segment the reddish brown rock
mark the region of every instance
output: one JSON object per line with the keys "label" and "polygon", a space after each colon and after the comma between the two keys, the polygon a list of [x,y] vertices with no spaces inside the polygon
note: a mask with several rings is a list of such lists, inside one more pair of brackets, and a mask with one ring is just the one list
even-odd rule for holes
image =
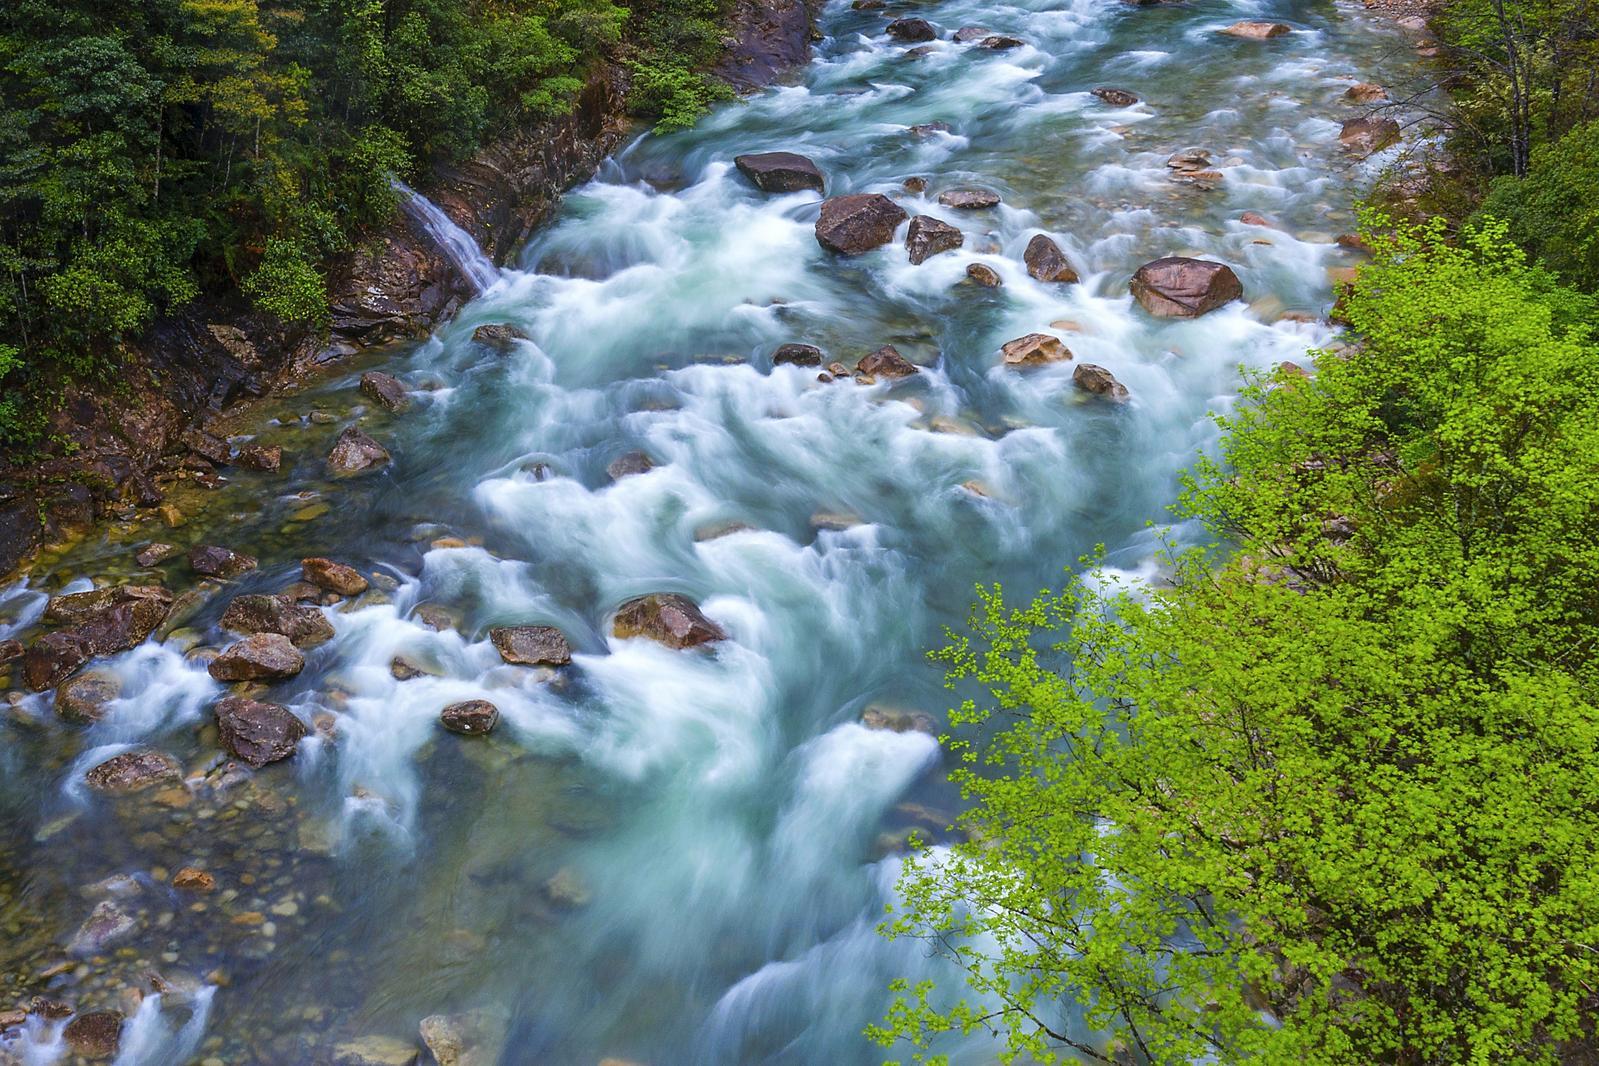
{"label": "reddish brown rock", "polygon": [[807,157],[791,152],[780,151],[774,152],[738,155],[734,160],[736,168],[762,192],[786,193],[810,189],[821,191],[824,187],[824,176],[814,162]]}
{"label": "reddish brown rock", "polygon": [[1149,313],[1159,317],[1198,317],[1243,296],[1242,286],[1230,267],[1223,264],[1183,257],[1167,257],[1142,265],[1134,275],[1130,286],[1133,296]]}
{"label": "reddish brown rock", "polygon": [[117,755],[95,766],[84,774],[86,783],[95,790],[107,794],[124,795],[139,792],[155,786],[180,782],[183,777],[178,762],[165,753],[149,749],[138,749]]}
{"label": "reddish brown rock", "polygon": [[291,597],[280,595],[248,594],[234,597],[221,617],[220,623],[225,629],[248,634],[281,634],[298,647],[316,646],[333,638],[334,629],[324,614],[315,607],[298,605]]}
{"label": "reddish brown rock", "polygon": [[890,242],[898,225],[906,220],[908,214],[890,199],[880,194],[857,194],[824,200],[815,229],[816,238],[823,247],[837,254],[848,255],[861,254]]}
{"label": "reddish brown rock", "polygon": [[180,890],[204,894],[213,891],[216,886],[216,880],[213,875],[196,867],[183,867],[172,878],[172,886]]}
{"label": "reddish brown rock", "polygon": [[208,671],[214,679],[227,682],[283,679],[295,676],[304,668],[304,658],[287,637],[276,633],[258,633],[233,644],[209,664]]}
{"label": "reddish brown rock", "polygon": [[322,557],[310,557],[302,560],[302,575],[304,580],[320,588],[345,596],[354,596],[366,591],[369,586],[368,580],[353,568]]}
{"label": "reddish brown rock", "polygon": [[155,631],[166,618],[170,607],[168,602],[158,599],[135,599],[102,609],[78,624],[43,636],[24,654],[23,677],[28,686],[37,692],[56,686],[93,658],[134,648]]}
{"label": "reddish brown rock", "polygon": [[961,210],[977,210],[995,207],[1001,202],[1001,197],[992,191],[973,188],[962,188],[943,192],[937,197],[940,203],[951,208]]}
{"label": "reddish brown rock", "polygon": [[72,1052],[89,1059],[112,1059],[119,1051],[124,1015],[118,1010],[102,1010],[76,1015],[70,1020],[62,1031],[62,1038]]}
{"label": "reddish brown rock", "polygon": [[304,723],[289,709],[280,705],[237,696],[221,699],[213,707],[222,747],[240,761],[257,768],[293,756],[297,743],[310,733]]}
{"label": "reddish brown rock", "polygon": [[363,373],[359,383],[360,392],[385,409],[396,412],[407,410],[411,403],[410,396],[404,383],[394,376],[378,371]]}
{"label": "reddish brown rock", "polygon": [[188,557],[191,568],[197,573],[210,577],[231,578],[257,568],[258,561],[252,556],[216,545],[202,545],[191,550]]}
{"label": "reddish brown rock", "polygon": [[606,468],[607,475],[614,481],[632,475],[645,473],[654,468],[656,464],[650,456],[640,451],[631,451],[611,461]]}
{"label": "reddish brown rock", "polygon": [[1043,234],[1037,234],[1029,242],[1024,252],[1023,259],[1029,274],[1035,279],[1046,282],[1075,283],[1079,281],[1079,275],[1071,266],[1064,253],[1053,239]]}
{"label": "reddish brown rock", "polygon": [[893,379],[904,378],[918,373],[918,368],[903,356],[891,345],[887,345],[865,356],[858,363],[856,369],[857,373]]}
{"label": "reddish brown rock", "polygon": [[499,722],[499,712],[495,705],[485,700],[468,700],[446,706],[440,713],[440,723],[448,731],[462,735],[475,736],[489,734]]}
{"label": "reddish brown rock", "polygon": [[1008,35],[992,35],[985,38],[978,43],[978,47],[995,51],[1004,51],[1024,46],[1026,42],[1019,38]]}
{"label": "reddish brown rock", "polygon": [[885,28],[886,33],[897,40],[909,42],[923,42],[936,40],[937,31],[927,20],[916,17],[898,19],[889,23]]}
{"label": "reddish brown rock", "polygon": [[1219,32],[1239,38],[1254,40],[1266,40],[1291,33],[1291,27],[1284,23],[1261,20],[1245,20],[1233,24]]}
{"label": "reddish brown rock", "polygon": [[1400,141],[1401,130],[1397,121],[1391,118],[1368,116],[1344,122],[1338,139],[1344,148],[1359,157],[1364,158]]}
{"label": "reddish brown rock", "polygon": [[1004,365],[1015,368],[1032,367],[1072,359],[1072,354],[1058,338],[1043,333],[1033,333],[1006,343],[1001,350]]}
{"label": "reddish brown rock", "polygon": [[0,641],[0,666],[24,656],[24,647],[20,642],[13,639]]}
{"label": "reddish brown rock", "polygon": [[152,567],[176,557],[182,553],[181,549],[173,545],[159,542],[153,542],[138,550],[134,557],[137,564],[142,567]]}
{"label": "reddish brown rock", "polygon": [[820,366],[824,355],[820,349],[812,345],[797,343],[785,343],[773,352],[773,365]]}
{"label": "reddish brown rock", "polygon": [[356,427],[352,426],[345,429],[338,437],[327,459],[329,470],[336,476],[346,476],[361,473],[388,463],[391,457],[388,451],[372,438]]}
{"label": "reddish brown rock", "polygon": [[42,616],[45,622],[60,625],[71,625],[85,622],[109,608],[142,600],[152,600],[169,606],[173,597],[169,591],[159,586],[124,585],[92,589],[88,591],[51,597]]}
{"label": "reddish brown rock", "polygon": [[964,242],[964,235],[960,229],[930,216],[918,215],[911,219],[907,233],[906,244],[910,262],[914,265],[919,265],[931,256],[961,247]]}
{"label": "reddish brown rock", "polygon": [[970,263],[966,269],[966,274],[969,279],[979,285],[992,288],[1002,286],[1003,282],[999,274],[987,265],[979,263]]}
{"label": "reddish brown rock", "polygon": [[1085,363],[1077,366],[1073,374],[1073,382],[1079,389],[1117,401],[1126,399],[1129,391],[1106,369],[1098,365]]}
{"label": "reddish brown rock", "polygon": [[1109,105],[1117,107],[1129,107],[1139,102],[1139,97],[1132,93],[1122,89],[1107,87],[1098,87],[1090,90],[1091,94]]}
{"label": "reddish brown rock", "polygon": [[1388,100],[1388,93],[1383,87],[1377,84],[1368,82],[1360,82],[1347,89],[1343,95],[1344,99],[1350,102],[1364,105]]}
{"label": "reddish brown rock", "polygon": [[91,724],[102,719],[106,712],[106,705],[121,696],[121,682],[113,675],[91,671],[67,680],[57,687],[54,698],[54,712],[64,720],[78,724]]}
{"label": "reddish brown rock", "polygon": [[1272,223],[1264,216],[1252,211],[1242,213],[1239,220],[1243,224],[1262,227],[1271,227]]}
{"label": "reddish brown rock", "polygon": [[556,627],[541,625],[497,627],[490,631],[490,639],[503,660],[513,664],[556,667],[571,664],[572,649],[564,634]]}
{"label": "reddish brown rock", "polygon": [[630,600],[620,606],[613,621],[613,634],[622,639],[644,636],[673,648],[682,649],[726,639],[727,634],[721,627],[704,615],[693,601],[679,594],[666,593],[648,595]]}

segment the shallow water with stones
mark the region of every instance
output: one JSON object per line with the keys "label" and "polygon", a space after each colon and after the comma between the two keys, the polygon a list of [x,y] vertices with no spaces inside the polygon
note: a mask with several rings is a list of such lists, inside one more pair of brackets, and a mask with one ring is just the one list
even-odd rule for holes
{"label": "shallow water with stones", "polygon": [[[814,60],[788,84],[719,108],[691,131],[630,142],[456,319],[424,342],[366,353],[311,389],[253,410],[238,434],[286,451],[278,474],[226,469],[222,488],[172,487],[183,524],[114,526],[44,562],[0,596],[0,637],[33,638],[47,594],[135,576],[202,593],[163,638],[96,665],[120,679],[122,695],[99,725],[67,726],[13,674],[0,760],[0,1010],[37,996],[126,1011],[121,1063],[287,1063],[405,1052],[424,1015],[480,1008],[492,1019],[491,1063],[869,1063],[883,1057],[860,1034],[884,1009],[891,977],[952,978],[916,946],[875,935],[908,829],[940,838],[958,804],[931,736],[859,725],[873,703],[943,715],[950,698],[924,653],[961,619],[979,580],[1024,592],[1057,582],[1080,555],[1104,543],[1110,567],[1148,575],[1178,472],[1216,436],[1206,412],[1228,409],[1246,368],[1267,368],[1334,339],[1320,316],[1361,184],[1389,157],[1353,162],[1336,141],[1356,79],[1404,87],[1415,65],[1405,41],[1349,4],[1207,0],[1178,6],[947,2],[916,5],[944,37],[919,57],[883,35],[884,13],[828,6]],[[221,766],[209,706],[221,693],[195,650],[227,643],[216,621],[234,593],[283,589],[311,554],[328,555],[376,577],[371,593],[326,608],[337,635],[268,696],[321,727],[293,759],[250,776]],[[762,195],[731,167],[735,153],[783,149],[810,155],[827,175],[829,195],[873,190],[962,228],[965,246],[912,267],[899,243],[853,259],[833,258],[815,243],[816,194]],[[1150,319],[1126,293],[1133,268],[1172,253],[1231,263],[1247,298],[1192,322]],[[687,593],[731,635],[712,650],[683,651],[609,636],[608,616],[631,595]],[[83,770],[134,743],[172,751],[190,772],[190,786],[112,803],[82,787]],[[1071,362],[1022,373],[999,365],[1002,342],[1047,331],[1128,386],[1129,403],[1108,405],[1073,388]],[[890,342],[922,369],[903,383],[819,383],[816,368],[771,365],[772,350],[796,340],[847,364]],[[261,568],[231,583],[198,580],[181,558],[141,573],[130,553],[149,540],[224,544],[259,555]],[[558,675],[503,664],[486,637],[493,624],[557,624],[578,652]],[[383,471],[334,482],[322,461],[336,433],[356,423],[393,452]],[[66,947],[104,896],[137,920],[120,944],[84,958]],[[1029,279],[1020,252],[1039,231],[1057,239],[1084,278],[1069,287]],[[437,728],[440,707],[469,697],[493,700],[504,717],[490,738],[458,738]],[[408,412],[385,413],[354,389],[361,371],[380,365],[413,389]],[[1172,182],[1166,157],[1192,145],[1207,148],[1224,179],[1209,191]],[[8,1041],[23,1062],[61,1062],[60,1023],[36,1018]],[[1256,16],[1290,22],[1293,34],[1261,43],[1217,35],[1219,27]],[[1002,206],[972,213],[942,207],[936,194],[967,185],[999,192]],[[1026,40],[1002,53],[946,39],[967,23]],[[471,338],[483,323],[511,323],[531,338],[499,350]],[[647,452],[655,468],[612,483],[605,466],[629,451]],[[185,865],[213,873],[217,890],[196,896],[169,886]],[[991,1062],[993,1045],[983,1036],[945,1046],[956,1063]],[[1088,94],[1102,84],[1132,90],[1143,102],[1117,109]],[[963,280],[974,261],[1002,275],[998,290]],[[399,682],[388,665],[399,654],[427,671]],[[444,607],[454,624],[434,630],[416,610]]]}

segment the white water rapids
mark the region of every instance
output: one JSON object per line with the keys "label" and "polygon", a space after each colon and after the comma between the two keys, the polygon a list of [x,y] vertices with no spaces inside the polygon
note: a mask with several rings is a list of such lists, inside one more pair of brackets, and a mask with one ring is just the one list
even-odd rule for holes
{"label": "white water rapids", "polygon": [[[335,726],[259,779],[294,802],[304,866],[280,889],[243,889],[237,907],[296,900],[298,928],[244,950],[215,946],[211,925],[130,940],[137,958],[231,978],[186,1019],[130,1015],[121,1066],[217,1056],[228,1063],[317,1061],[337,1041],[377,1036],[414,1043],[418,1018],[442,1011],[490,1008],[509,1020],[497,1062],[867,1064],[885,1057],[860,1035],[886,1008],[891,978],[959,980],[918,946],[876,935],[909,828],[940,838],[958,806],[933,737],[860,725],[873,703],[942,717],[951,697],[924,653],[963,618],[975,582],[1001,581],[1017,595],[1060,582],[1081,555],[1104,543],[1109,566],[1148,574],[1178,474],[1216,435],[1207,413],[1231,406],[1246,368],[1267,368],[1330,341],[1328,268],[1355,262],[1333,238],[1354,228],[1353,199],[1385,157],[1355,164],[1336,143],[1351,83],[1409,77],[1409,49],[1353,5],[1293,0],[1216,0],[1144,7],[1098,0],[940,1],[916,7],[941,35],[920,57],[883,35],[884,15],[831,3],[815,58],[792,83],[717,109],[690,132],[637,138],[604,167],[502,273],[420,196],[405,202],[481,293],[456,320],[380,364],[413,389],[411,411],[391,417],[357,395],[354,372],[294,399],[258,439],[286,446],[281,474],[237,474],[206,527],[144,533],[253,550],[263,562],[237,589],[271,591],[296,578],[301,555],[327,555],[394,580],[389,594],[327,611],[337,635],[267,697]],[[0,751],[5,813],[26,829],[32,905],[58,909],[67,935],[86,912],[76,884],[195,861],[195,835],[158,859],[80,786],[82,770],[129,744],[150,743],[201,761],[216,742],[201,729],[220,690],[188,646],[226,643],[215,622],[232,588],[187,622],[187,639],[147,644],[108,663],[124,693],[105,720],[86,729],[55,722],[46,693],[17,705],[70,754],[49,765]],[[732,167],[737,153],[803,152],[826,173],[828,195],[874,191],[961,228],[966,245],[911,266],[901,240],[859,258],[835,258],[816,244],[817,194],[762,195]],[[1247,298],[1194,321],[1151,319],[1131,301],[1126,280],[1141,262],[1182,253],[1233,265]],[[731,635],[712,652],[611,637],[608,616],[628,597],[662,590],[689,594]],[[771,365],[782,342],[809,342],[846,365],[890,342],[922,369],[906,383],[819,383],[816,368]],[[332,486],[308,406],[375,435],[395,457],[384,471]],[[500,662],[486,630],[513,622],[559,625],[578,652],[558,679]],[[1000,344],[1032,331],[1060,336],[1076,360],[1023,373],[1000,365]],[[486,741],[440,734],[439,708],[472,697],[493,700],[504,720]],[[1020,254],[1038,232],[1056,238],[1083,276],[1075,286],[1034,282]],[[30,633],[54,576],[0,592],[0,636]],[[1165,159],[1198,145],[1224,177],[1212,192],[1173,183]],[[1073,365],[1105,366],[1131,391],[1128,404],[1104,404],[1072,386]],[[1001,207],[972,213],[941,206],[939,192],[969,185],[1001,193]],[[1215,32],[1237,19],[1289,21],[1288,37],[1244,42]],[[1025,47],[996,52],[948,39],[967,23],[1023,38]],[[260,857],[227,830],[214,859],[225,883]],[[943,1045],[957,1065],[993,1062],[993,1041],[980,1034]],[[472,341],[474,327],[505,322],[528,337],[499,349]],[[605,466],[630,451],[646,452],[654,468],[613,482]],[[78,573],[128,550],[110,540],[79,552]],[[414,612],[420,604],[449,608],[458,625],[435,631]],[[29,1062],[54,1060],[56,1031],[37,1027]],[[974,261],[998,271],[1004,286],[987,290],[964,280]],[[424,677],[396,681],[389,664],[398,653],[426,666]],[[1088,94],[1107,84],[1142,98],[1118,109]]]}

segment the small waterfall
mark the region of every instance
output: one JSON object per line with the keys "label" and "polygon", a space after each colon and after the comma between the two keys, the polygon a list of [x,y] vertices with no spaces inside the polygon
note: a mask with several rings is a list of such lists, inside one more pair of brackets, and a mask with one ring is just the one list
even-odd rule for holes
{"label": "small waterfall", "polygon": [[392,187],[401,194],[401,206],[415,223],[428,235],[462,275],[481,293],[494,285],[501,277],[501,271],[484,253],[473,238],[456,224],[435,204],[397,178],[391,180]]}

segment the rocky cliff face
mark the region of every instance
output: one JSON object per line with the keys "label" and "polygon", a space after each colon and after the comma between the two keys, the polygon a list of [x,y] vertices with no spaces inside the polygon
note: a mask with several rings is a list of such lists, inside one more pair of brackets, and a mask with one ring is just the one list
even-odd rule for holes
{"label": "rocky cliff face", "polygon": [[[398,217],[330,271],[331,328],[326,336],[287,329],[235,303],[203,301],[187,307],[123,348],[119,379],[103,390],[80,390],[69,396],[51,426],[58,456],[27,464],[0,459],[0,580],[44,546],[110,515],[127,517],[163,502],[161,483],[180,469],[212,477],[211,465],[241,458],[207,430],[230,407],[268,392],[289,389],[317,368],[367,346],[426,333],[455,313],[473,290],[428,239]],[[514,132],[459,164],[439,168],[423,186],[427,195],[495,259],[502,264],[554,210],[562,193],[590,176],[627,133],[625,69],[615,64],[595,69],[572,115]],[[730,21],[727,57],[717,72],[742,92],[758,88],[807,57],[812,31],[806,0],[737,0]]]}

